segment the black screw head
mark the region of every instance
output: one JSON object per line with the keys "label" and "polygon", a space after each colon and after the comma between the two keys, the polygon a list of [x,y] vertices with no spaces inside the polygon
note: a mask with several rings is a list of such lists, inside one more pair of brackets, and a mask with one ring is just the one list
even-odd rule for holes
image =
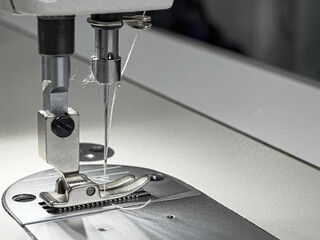
{"label": "black screw head", "polygon": [[72,118],[68,116],[61,116],[63,117],[58,117],[54,119],[51,126],[52,132],[56,135],[61,138],[65,138],[70,136],[72,133],[75,127],[75,124]]}

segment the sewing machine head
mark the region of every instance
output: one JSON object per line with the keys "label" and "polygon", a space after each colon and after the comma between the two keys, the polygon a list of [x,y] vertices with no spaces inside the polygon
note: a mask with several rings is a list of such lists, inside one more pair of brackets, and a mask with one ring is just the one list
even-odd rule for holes
{"label": "sewing machine head", "polygon": [[[38,30],[39,52],[42,58],[42,75],[43,109],[38,112],[38,136],[40,156],[55,168],[28,176],[11,185],[4,194],[2,200],[5,209],[28,233],[34,239],[122,239],[126,238],[143,240],[150,239],[247,239],[275,240],[273,237],[194,188],[173,177],[148,169],[118,165],[108,168],[108,179],[98,183],[97,177],[106,177],[106,170],[99,165],[79,165],[79,114],[68,105],[68,94],[70,75],[70,57],[74,52],[74,19],[77,14],[91,14],[87,21],[95,30],[95,47],[91,62],[92,78],[104,87],[104,99],[106,109],[109,87],[121,81],[121,58],[119,54],[119,30],[124,22],[136,30],[148,30],[151,26],[150,17],[144,15],[127,16],[128,12],[142,11],[169,8],[174,0],[9,0],[0,2],[0,9],[14,14],[27,15],[36,15],[38,19]],[[108,211],[124,207],[139,210],[139,214],[130,216],[122,211]],[[103,228],[96,228],[101,223],[114,227],[108,232]],[[168,214],[162,219],[162,212],[178,213],[178,221],[173,221],[176,215]],[[107,232],[105,235],[97,234],[97,230]],[[104,146],[108,146],[108,138],[106,134]],[[109,149],[105,147],[105,160]],[[105,127],[107,133],[108,123]]]}
{"label": "sewing machine head", "polygon": [[49,16],[59,16],[78,15],[95,14],[118,13],[124,13],[141,11],[152,10],[166,9],[172,7],[173,0],[101,0],[96,0],[92,1],[88,0],[7,0],[0,2],[0,10],[10,13],[24,15]]}
{"label": "sewing machine head", "polygon": [[87,20],[95,30],[95,51],[91,63],[92,76],[99,83],[105,86],[106,94],[110,85],[121,81],[121,58],[119,54],[119,30],[125,21],[130,26],[138,30],[145,30],[151,27],[150,18],[146,16],[124,16],[124,13],[168,8],[172,6],[173,0],[150,0],[146,1],[136,0],[97,0],[93,1],[81,0],[40,0],[15,0],[11,1],[1,1],[0,9],[11,13],[23,15],[36,15],[38,19],[38,31],[39,53],[42,57],[42,74],[43,108],[38,114],[38,128],[39,152],[40,156],[57,169],[63,175],[57,180],[55,192],[41,192],[40,196],[48,206],[58,208],[89,204],[123,197],[131,194],[144,186],[150,180],[147,175],[137,180],[131,175],[126,176],[111,183],[100,185],[94,182],[79,172],[79,114],[68,106],[68,92],[70,76],[70,57],[74,52],[74,23],[75,15],[88,14],[92,16]]}

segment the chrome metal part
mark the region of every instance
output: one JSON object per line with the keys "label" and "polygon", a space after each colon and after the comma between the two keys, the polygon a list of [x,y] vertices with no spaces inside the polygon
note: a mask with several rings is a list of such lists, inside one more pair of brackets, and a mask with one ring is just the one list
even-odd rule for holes
{"label": "chrome metal part", "polygon": [[134,176],[126,176],[111,183],[100,185],[90,179],[85,175],[79,173],[79,117],[77,112],[70,108],[69,108],[67,113],[74,123],[74,129],[71,134],[71,135],[65,138],[58,136],[52,131],[53,123],[57,120],[56,116],[48,111],[39,111],[38,117],[39,135],[39,155],[63,174],[56,182],[55,189],[54,191],[41,192],[39,196],[49,207],[58,208],[74,207],[79,205],[96,203],[124,197],[131,194],[145,186],[150,180],[149,176],[145,176],[135,180]]}
{"label": "chrome metal part", "polygon": [[116,21],[106,22],[93,20],[92,18],[88,18],[87,21],[92,27],[99,28],[120,28],[123,26],[123,22],[127,23],[129,26],[137,30],[149,30],[152,26],[151,21],[151,17],[146,15],[135,15],[133,16],[125,16],[123,17],[123,21]]}
{"label": "chrome metal part", "polygon": [[101,84],[111,84],[117,82],[119,82],[121,78],[121,58],[119,57],[115,58],[113,57],[115,56],[110,54],[110,58],[108,59],[99,59],[95,57],[94,56],[91,60],[91,66],[92,72],[96,80]]}
{"label": "chrome metal part", "polygon": [[98,202],[91,203],[72,206],[71,207],[57,208],[50,207],[44,202],[40,202],[39,205],[47,212],[51,214],[61,214],[67,212],[81,211],[82,209],[97,208],[107,206],[109,206],[113,204],[117,204],[127,202],[125,203],[131,202],[135,202],[135,204],[142,201],[148,197],[148,199],[154,199],[154,197],[152,196],[147,192],[142,189],[138,191],[137,191],[132,194],[124,196],[124,197],[106,200]]}
{"label": "chrome metal part", "polygon": [[92,56],[91,62],[91,66],[92,72],[95,78],[99,83],[104,84],[110,84],[121,81],[121,58],[119,55],[119,29],[117,28],[106,29],[100,28],[95,28],[95,54],[93,58]]}
{"label": "chrome metal part", "polygon": [[92,27],[105,28],[121,28],[123,26],[123,22],[121,21],[107,21],[109,22],[101,21],[93,20],[93,19],[89,17],[88,19],[87,17],[87,21]]}
{"label": "chrome metal part", "polygon": [[56,168],[61,172],[65,174],[79,172],[79,116],[77,112],[69,107],[66,113],[74,122],[74,129],[69,137],[65,138],[59,137],[53,133],[52,129],[52,124],[56,117],[56,115],[47,110],[48,111],[43,110],[39,111],[38,116],[38,145],[39,154],[46,162],[50,164]]}
{"label": "chrome metal part", "polygon": [[63,116],[68,109],[68,92],[70,76],[70,56],[42,56],[42,80],[43,102],[43,109],[49,111],[57,116]]}
{"label": "chrome metal part", "polygon": [[[87,20],[95,30],[95,54],[91,60],[91,68],[93,75],[98,82],[102,84],[110,84],[121,81],[121,58],[119,55],[119,29],[122,27],[123,23],[122,21],[107,21],[105,22],[93,20],[92,18],[88,18]],[[134,16],[124,16],[123,19],[129,26],[137,30],[147,30],[151,28],[151,17],[143,15],[136,15]]]}
{"label": "chrome metal part", "polygon": [[[141,192],[140,198],[126,198],[107,203],[101,203],[94,205],[85,205],[61,209],[54,213],[50,213],[48,206],[44,205],[39,197],[32,201],[26,202],[15,202],[12,197],[22,194],[27,194],[38,196],[40,192],[47,191],[54,187],[58,174],[55,170],[48,170],[34,174],[15,183],[5,192],[2,198],[2,202],[6,210],[26,231],[32,239],[45,240],[62,239],[66,240],[83,239],[92,239],[96,240],[105,239],[121,240],[125,239],[138,240],[161,239],[180,239],[191,240],[195,239],[212,240],[276,240],[276,238],[194,188],[171,176],[148,169],[124,166],[109,166],[107,170],[108,180],[103,179],[103,167],[98,165],[81,166],[80,172],[87,175],[90,180],[102,183],[114,181],[120,177],[127,175],[141,176],[159,174],[165,178],[161,181],[152,181],[144,187],[145,192]],[[131,182],[130,177],[126,180]]]}
{"label": "chrome metal part", "polygon": [[[89,143],[80,143],[80,162],[88,162],[104,160],[104,146],[99,144]],[[115,153],[114,150],[109,147],[108,150],[108,158],[112,157]]]}
{"label": "chrome metal part", "polygon": [[151,29],[152,26],[151,21],[151,17],[146,15],[135,15],[133,16],[124,16],[123,21],[124,21],[131,27],[137,30],[138,30],[142,31]]}
{"label": "chrome metal part", "polygon": [[86,175],[82,174],[74,173],[76,174],[63,175],[56,183],[56,190],[52,192],[41,192],[39,196],[49,206],[55,208],[64,208],[80,206],[79,205],[96,203],[125,197],[137,191],[145,186],[149,181],[149,176],[143,176],[136,180],[133,175],[128,175],[107,184],[101,184],[99,185],[88,178]]}

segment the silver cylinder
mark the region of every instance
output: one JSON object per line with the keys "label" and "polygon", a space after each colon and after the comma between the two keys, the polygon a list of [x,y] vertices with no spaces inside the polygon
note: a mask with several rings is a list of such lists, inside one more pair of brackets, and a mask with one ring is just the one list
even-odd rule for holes
{"label": "silver cylinder", "polygon": [[67,112],[68,108],[68,92],[70,76],[70,56],[42,56],[42,79],[43,101],[43,109],[49,111],[57,116],[63,115]]}
{"label": "silver cylinder", "polygon": [[108,54],[113,54],[116,59],[119,55],[119,29],[113,29],[109,30],[101,29],[96,29],[95,32],[95,49],[96,57],[100,59],[108,59]]}
{"label": "silver cylinder", "polygon": [[101,29],[97,28],[95,31],[95,57],[91,61],[91,68],[94,76],[97,81],[102,84],[110,84],[121,81],[121,58],[119,55],[119,29]]}

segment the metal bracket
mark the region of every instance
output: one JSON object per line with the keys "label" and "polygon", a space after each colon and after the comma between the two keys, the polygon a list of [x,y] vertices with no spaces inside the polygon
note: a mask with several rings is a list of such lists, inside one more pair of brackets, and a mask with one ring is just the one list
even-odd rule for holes
{"label": "metal bracket", "polygon": [[52,128],[52,123],[56,118],[55,114],[52,113],[47,110],[42,110],[38,112],[38,143],[39,155],[48,163],[56,168],[64,174],[79,172],[79,156],[80,152],[79,147],[79,115],[76,111],[71,108],[68,108],[68,112],[65,114],[68,116],[74,121],[74,128],[70,136],[63,138],[58,136],[53,133]]}

